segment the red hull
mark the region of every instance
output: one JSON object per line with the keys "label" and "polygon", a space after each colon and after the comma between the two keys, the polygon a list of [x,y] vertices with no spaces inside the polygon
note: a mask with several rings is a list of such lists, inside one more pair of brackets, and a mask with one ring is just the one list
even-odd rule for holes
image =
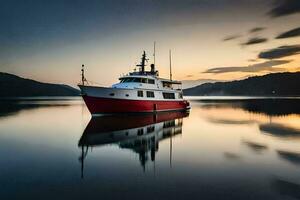
{"label": "red hull", "polygon": [[179,110],[184,110],[189,109],[189,102],[185,100],[175,101],[164,101],[154,100],[150,101],[146,100],[131,100],[119,99],[101,98],[95,97],[83,96],[83,98],[91,114],[104,113],[113,113],[136,112],[154,112],[158,111]]}

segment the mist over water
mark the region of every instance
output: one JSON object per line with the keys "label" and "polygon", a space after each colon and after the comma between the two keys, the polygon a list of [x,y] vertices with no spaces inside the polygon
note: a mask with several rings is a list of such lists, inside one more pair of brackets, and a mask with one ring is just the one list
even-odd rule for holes
{"label": "mist over water", "polygon": [[91,119],[90,115],[81,99],[21,99],[13,101],[0,101],[0,198],[5,199],[113,199],[228,199],[300,199],[300,100],[296,98],[280,99],[252,99],[247,98],[229,99],[198,99],[191,100],[191,113],[176,112],[153,115],[130,115],[104,116]]}

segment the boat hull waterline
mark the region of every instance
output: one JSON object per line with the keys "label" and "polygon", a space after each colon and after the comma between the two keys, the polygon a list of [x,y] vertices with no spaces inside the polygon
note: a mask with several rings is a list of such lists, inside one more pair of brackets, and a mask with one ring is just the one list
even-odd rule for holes
{"label": "boat hull waterline", "polygon": [[110,113],[135,113],[154,112],[169,111],[184,110],[188,110],[190,107],[188,101],[184,100],[173,101],[157,100],[136,100],[120,99],[110,98],[94,97],[83,95],[83,98],[89,110],[92,115]]}

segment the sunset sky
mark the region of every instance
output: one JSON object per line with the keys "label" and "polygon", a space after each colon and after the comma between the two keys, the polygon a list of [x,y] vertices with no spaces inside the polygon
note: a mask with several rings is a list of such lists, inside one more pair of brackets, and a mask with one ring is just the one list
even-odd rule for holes
{"label": "sunset sky", "polygon": [[180,80],[212,79],[221,80],[231,80],[244,78],[250,76],[283,71],[300,71],[300,15],[300,0],[97,0],[51,0],[47,1],[39,0],[18,1],[14,0],[1,0],[0,13],[0,71],[11,73],[45,82],[62,83],[74,85],[79,82],[81,64],[85,64],[87,68],[86,75],[88,80],[104,85],[109,85],[115,82],[120,75],[134,69],[135,64],[139,62],[143,49],[147,52],[152,63],[153,43],[156,40],[156,63],[161,76],[168,77],[168,50],[172,49],[173,77]]}

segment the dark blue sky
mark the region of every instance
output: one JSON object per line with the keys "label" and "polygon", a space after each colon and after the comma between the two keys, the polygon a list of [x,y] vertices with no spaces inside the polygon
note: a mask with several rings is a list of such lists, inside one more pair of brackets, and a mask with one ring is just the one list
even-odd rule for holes
{"label": "dark blue sky", "polygon": [[[107,65],[111,65],[113,69],[109,74],[115,76],[117,71],[126,72],[129,66],[138,59],[140,51],[144,49],[149,51],[154,40],[158,41],[162,51],[161,55],[165,57],[168,48],[176,48],[182,57],[178,62],[182,69],[185,62],[189,72],[193,73],[217,65],[223,65],[232,67],[232,65],[246,65],[242,60],[253,59],[259,50],[255,48],[241,53],[240,57],[235,52],[237,47],[241,51],[240,43],[246,44],[251,35],[245,35],[249,29],[262,26],[266,28],[262,33],[254,33],[256,37],[267,37],[269,43],[273,37],[280,33],[300,26],[299,20],[299,1],[291,0],[250,0],[130,0],[90,0],[86,1],[80,0],[29,0],[25,1],[7,0],[1,0],[0,13],[0,60],[0,70],[41,79],[47,81],[59,81],[64,82],[64,78],[73,83],[75,71],[74,65],[80,66],[81,62],[90,64],[92,70],[99,72]],[[221,44],[223,38],[231,35],[243,35],[231,47],[227,46],[221,47],[221,50],[216,50],[217,43]],[[230,63],[228,58],[222,58],[222,54],[227,56],[226,48],[230,49],[237,57],[235,62]],[[50,77],[59,72],[70,74],[70,76]],[[211,62],[213,56],[219,57],[222,62]],[[205,47],[207,54],[199,59],[195,56],[202,54]],[[265,48],[260,47],[261,50],[277,46],[275,41],[273,46],[268,44]],[[286,44],[297,44],[294,40]],[[125,69],[120,66],[124,61]],[[166,65],[165,61],[161,61],[162,65]],[[105,78],[105,82],[111,82]],[[184,55],[188,51],[192,52]],[[71,58],[75,62],[70,62]]]}

